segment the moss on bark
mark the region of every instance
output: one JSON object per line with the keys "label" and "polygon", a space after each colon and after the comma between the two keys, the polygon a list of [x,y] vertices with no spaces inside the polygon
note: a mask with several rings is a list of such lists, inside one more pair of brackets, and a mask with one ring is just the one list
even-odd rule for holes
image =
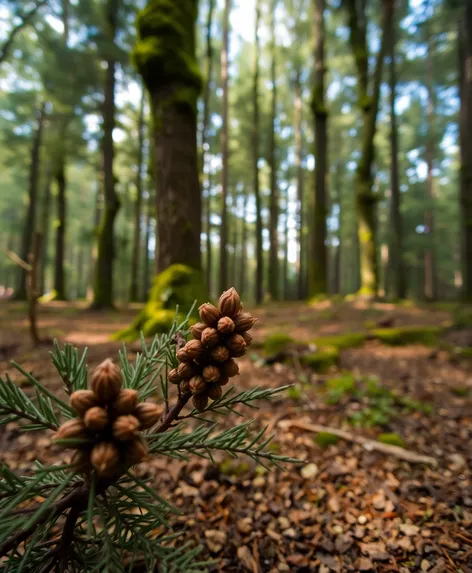
{"label": "moss on bark", "polygon": [[179,316],[184,317],[191,308],[195,300],[200,304],[206,301],[207,293],[203,272],[181,264],[174,264],[155,277],[150,293],[149,300],[144,308],[129,327],[115,334],[114,339],[129,341],[137,339],[141,330],[145,336],[152,336],[159,333],[168,332],[174,320],[177,305],[179,309]]}

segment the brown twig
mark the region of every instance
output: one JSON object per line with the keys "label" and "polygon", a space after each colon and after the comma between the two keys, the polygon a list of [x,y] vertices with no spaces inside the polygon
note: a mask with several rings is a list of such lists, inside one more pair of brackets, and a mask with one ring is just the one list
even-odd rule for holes
{"label": "brown twig", "polygon": [[157,427],[153,433],[162,433],[169,429],[191,397],[193,393],[188,392],[181,395],[173,407],[167,412],[162,421],[161,425]]}

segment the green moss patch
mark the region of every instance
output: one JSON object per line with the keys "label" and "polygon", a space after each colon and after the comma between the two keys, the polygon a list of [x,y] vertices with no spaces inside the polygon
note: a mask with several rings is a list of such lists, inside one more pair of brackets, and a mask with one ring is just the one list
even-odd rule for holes
{"label": "green moss patch", "polygon": [[286,392],[287,397],[293,400],[297,401],[301,399],[302,395],[302,388],[300,384],[296,384],[296,385],[291,386]]}
{"label": "green moss patch", "polygon": [[399,346],[411,344],[423,344],[427,346],[433,346],[437,344],[442,331],[442,327],[430,326],[414,326],[410,327],[389,328],[377,329],[371,331],[371,337],[380,341],[385,344],[393,346]]}
{"label": "green moss patch", "polygon": [[382,433],[384,434],[380,434],[377,438],[378,441],[385,444],[392,445],[404,448],[405,447],[405,443],[403,439],[398,434],[394,433]]}
{"label": "green moss patch", "polygon": [[264,353],[269,356],[282,352],[292,343],[295,342],[293,338],[285,333],[272,333],[266,337],[263,344]]}
{"label": "green moss patch", "polygon": [[322,448],[326,448],[332,445],[336,445],[340,438],[336,435],[329,432],[319,432],[314,438],[315,443]]}
{"label": "green moss patch", "polygon": [[338,403],[347,395],[353,395],[356,390],[356,382],[352,374],[345,374],[344,375],[327,380],[325,386],[326,397],[325,399],[326,403],[333,405]]}
{"label": "green moss patch", "polygon": [[460,397],[466,397],[468,396],[470,392],[468,387],[464,386],[455,386],[457,387],[452,387],[450,390],[455,396]]}
{"label": "green moss patch", "polygon": [[323,337],[318,337],[312,341],[318,346],[323,347],[329,346],[330,347],[334,347],[338,349],[352,348],[361,346],[364,342],[366,338],[366,335],[362,333],[346,333],[346,334]]}
{"label": "green moss patch", "polygon": [[314,352],[303,355],[300,360],[303,365],[312,368],[314,371],[322,373],[327,371],[332,366],[336,365],[339,359],[339,349],[335,347],[324,347]]}
{"label": "green moss patch", "polygon": [[176,306],[180,311],[179,317],[183,318],[190,310],[195,300],[201,304],[207,299],[207,291],[202,272],[185,265],[174,264],[155,277],[148,302],[144,308],[129,327],[115,334],[113,338],[117,340],[131,341],[137,339],[141,330],[147,336],[151,336],[168,331],[172,325],[175,318]]}

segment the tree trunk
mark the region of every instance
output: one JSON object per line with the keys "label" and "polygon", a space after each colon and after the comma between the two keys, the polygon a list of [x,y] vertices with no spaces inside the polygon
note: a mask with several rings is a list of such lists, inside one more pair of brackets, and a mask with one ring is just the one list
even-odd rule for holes
{"label": "tree trunk", "polygon": [[305,209],[303,194],[303,148],[302,125],[302,112],[301,81],[301,70],[297,66],[295,77],[295,135],[296,157],[297,186],[298,216],[297,226],[298,236],[298,282],[297,291],[298,299],[302,299],[306,297],[305,286],[305,278],[306,272],[305,268],[306,252],[306,242],[304,232],[304,207]]}
{"label": "tree trunk", "polygon": [[144,245],[143,276],[143,290],[141,300],[147,300],[150,286],[150,263],[149,248],[151,229],[151,219],[153,204],[153,198],[150,192],[147,199],[146,212]]}
{"label": "tree trunk", "polygon": [[276,74],[276,51],[275,18],[276,0],[272,0],[271,11],[271,76],[272,90],[271,113],[270,148],[269,154],[270,172],[270,201],[269,210],[270,214],[269,227],[269,238],[270,242],[269,257],[268,288],[272,300],[279,300],[278,253],[278,217],[279,211],[277,181],[277,160],[276,137],[277,97]]}
{"label": "tree trunk", "polygon": [[134,208],[134,227],[131,266],[131,278],[129,299],[131,302],[139,300],[139,272],[140,268],[139,261],[140,257],[141,235],[140,229],[141,227],[142,203],[143,181],[143,169],[144,133],[145,127],[144,118],[145,96],[145,91],[143,86],[138,121],[138,139],[137,162],[136,189],[136,196]]}
{"label": "tree trunk", "polygon": [[288,249],[289,242],[288,213],[288,205],[289,187],[287,184],[285,192],[285,220],[284,243],[284,250],[283,273],[283,296],[284,300],[289,300],[290,296],[289,279],[289,272]]}
{"label": "tree trunk", "polygon": [[435,154],[435,135],[434,130],[435,108],[435,101],[433,79],[433,68],[432,39],[428,29],[427,50],[427,80],[428,102],[427,107],[428,127],[428,131],[426,147],[426,153],[427,175],[425,191],[425,207],[424,216],[425,238],[426,244],[424,252],[424,295],[427,300],[436,300],[437,294],[436,261],[434,241],[434,178],[433,174]]}
{"label": "tree trunk", "polygon": [[[45,116],[45,104],[44,102],[39,110],[37,125],[32,141],[28,191],[28,206],[23,230],[20,256],[23,261],[26,261],[32,247],[32,240],[34,231],[36,214],[39,177],[40,151],[41,147]],[[27,296],[27,278],[25,270],[20,267],[18,288],[15,294],[15,299],[20,300],[26,300]]]}
{"label": "tree trunk", "polygon": [[49,261],[49,257],[48,246],[49,242],[50,212],[51,192],[52,178],[52,173],[48,170],[46,177],[44,191],[43,204],[41,218],[41,222],[42,246],[40,256],[40,265],[39,294],[42,295],[46,292],[46,271]]}
{"label": "tree trunk", "polygon": [[467,302],[472,302],[472,72],[472,6],[470,1],[463,10],[459,23],[459,62],[460,96],[461,103],[460,112],[460,156],[461,160],[460,183],[461,221],[462,241],[463,297]]}
{"label": "tree trunk", "polygon": [[210,121],[210,98],[212,82],[213,63],[212,30],[213,15],[215,0],[209,0],[209,4],[206,29],[206,81],[204,90],[203,105],[202,140],[201,161],[204,180],[206,184],[205,202],[206,230],[206,281],[209,292],[211,292],[212,265],[211,240],[210,236],[211,226],[211,184],[210,167],[206,165],[206,154],[208,142],[208,128]]}
{"label": "tree trunk", "polygon": [[226,290],[229,286],[228,281],[228,270],[227,263],[228,255],[227,251],[228,235],[227,206],[228,182],[228,63],[229,41],[229,17],[231,5],[231,0],[225,0],[225,6],[223,18],[223,44],[221,54],[221,76],[223,93],[222,112],[221,146],[222,154],[221,217],[220,242],[219,292]]}
{"label": "tree trunk", "polygon": [[[114,239],[114,223],[119,207],[119,202],[115,189],[115,183],[113,170],[114,156],[113,130],[115,126],[115,71],[116,61],[110,56],[106,61],[107,66],[105,76],[103,111],[102,165],[103,171],[104,198],[105,198],[101,224],[98,235],[98,252],[92,309],[114,309],[113,298],[113,264],[115,256]],[[117,28],[119,0],[108,0],[106,8],[106,17],[110,42],[114,42]]]}
{"label": "tree trunk", "polygon": [[403,236],[400,204],[401,200],[399,185],[398,144],[397,118],[395,109],[396,95],[396,88],[395,35],[396,24],[393,20],[390,44],[390,119],[391,123],[390,136],[391,160],[391,194],[390,213],[391,237],[389,253],[389,264],[391,272],[391,277],[387,282],[392,291],[392,295],[394,299],[404,299],[406,296],[406,285],[403,260]]}
{"label": "tree trunk", "polygon": [[254,72],[253,85],[253,180],[256,210],[256,266],[255,289],[255,298],[256,304],[261,304],[263,300],[264,285],[263,262],[262,209],[262,202],[259,181],[259,170],[258,166],[259,154],[259,67],[260,45],[259,35],[260,17],[260,0],[256,0],[255,37]]}
{"label": "tree trunk", "polygon": [[246,222],[247,210],[247,204],[248,196],[246,191],[244,191],[243,204],[241,226],[242,224],[241,237],[241,263],[239,279],[240,282],[239,287],[239,293],[241,297],[242,297],[246,290],[246,276],[247,254],[247,226]]}
{"label": "tree trunk", "polygon": [[325,31],[324,22],[325,0],[314,0],[314,10],[315,66],[314,82],[312,100],[312,110],[314,115],[315,151],[316,164],[315,173],[315,195],[313,241],[313,248],[311,266],[310,296],[327,293],[328,281],[328,258],[326,242],[327,234],[327,218],[328,214],[326,181],[327,175],[327,115],[324,79],[325,72],[324,41]]}
{"label": "tree trunk", "polygon": [[[156,187],[157,235],[156,267],[160,273],[173,264],[179,263],[201,271],[200,239],[201,229],[201,197],[198,170],[196,106],[201,87],[201,79],[195,55],[195,22],[197,14],[197,0],[182,0],[176,3],[149,2],[147,8],[138,15],[138,40],[134,54],[135,62],[150,93],[152,113],[154,156],[152,169]],[[155,40],[157,32],[159,39],[165,38],[159,51],[155,53],[149,50],[149,42]],[[162,21],[158,31],[149,22]],[[174,20],[179,23],[178,30],[174,25]]]}
{"label": "tree trunk", "polygon": [[393,14],[393,0],[384,0],[383,32],[373,75],[373,84],[371,96],[368,89],[368,70],[367,33],[365,7],[365,3],[360,4],[353,0],[347,0],[349,15],[350,39],[358,74],[359,105],[362,111],[363,121],[363,127],[360,158],[358,162],[355,185],[358,222],[358,232],[360,252],[361,286],[361,293],[370,296],[377,296],[379,280],[379,272],[377,260],[376,217],[376,209],[377,197],[373,191],[374,178],[373,173],[373,166],[375,158],[374,136],[376,132],[383,64],[387,47],[390,43],[389,37],[392,30]]}
{"label": "tree trunk", "polygon": [[66,300],[65,277],[64,265],[65,253],[66,214],[66,186],[65,163],[65,156],[61,153],[55,176],[57,187],[57,218],[55,242],[54,282],[55,300]]}
{"label": "tree trunk", "polygon": [[[93,301],[93,288],[96,270],[98,247],[95,241],[93,241],[90,253],[89,262],[89,271],[87,289],[87,296],[86,294],[87,301]],[[95,205],[93,223],[94,236],[98,234],[101,217],[103,196],[102,198],[102,183],[100,179],[97,182],[97,189],[95,199]]]}

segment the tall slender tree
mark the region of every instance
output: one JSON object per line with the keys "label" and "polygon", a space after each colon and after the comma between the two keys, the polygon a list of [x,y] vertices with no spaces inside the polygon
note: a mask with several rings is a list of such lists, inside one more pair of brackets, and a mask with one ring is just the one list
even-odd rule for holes
{"label": "tall slender tree", "polygon": [[424,295],[427,300],[434,300],[437,296],[436,257],[435,250],[434,198],[434,187],[435,183],[433,174],[435,159],[435,102],[434,83],[433,60],[433,39],[427,22],[424,27],[427,37],[426,39],[427,49],[426,61],[427,59],[426,82],[428,95],[427,106],[427,120],[428,128],[425,152],[425,156],[427,168],[427,175],[425,185],[425,202],[424,217],[425,239],[426,243],[424,251]]}
{"label": "tall slender tree", "polygon": [[461,160],[460,173],[460,195],[461,213],[462,251],[463,296],[466,301],[472,301],[472,76],[471,72],[472,52],[472,4],[468,1],[459,11],[459,29],[458,33],[459,43],[459,61],[460,109],[460,156]]}
{"label": "tall slender tree", "polygon": [[278,224],[279,208],[277,174],[278,167],[277,162],[276,126],[277,112],[277,84],[276,69],[277,63],[276,48],[276,34],[275,17],[277,4],[277,0],[272,0],[270,11],[270,17],[271,39],[270,45],[271,57],[271,86],[272,90],[271,111],[270,146],[269,153],[270,175],[269,234],[270,245],[269,250],[268,288],[270,295],[273,300],[279,300],[279,277],[278,244]]}
{"label": "tall slender tree", "polygon": [[305,267],[306,257],[306,238],[304,232],[305,217],[304,216],[305,205],[304,198],[304,178],[303,155],[303,132],[302,127],[303,115],[303,111],[301,77],[301,66],[297,60],[295,72],[294,92],[295,100],[294,110],[295,112],[295,139],[296,155],[295,162],[296,166],[297,194],[298,208],[297,212],[298,218],[297,224],[298,238],[298,278],[297,295],[299,299],[303,299],[306,295],[306,271]]}
{"label": "tall slender tree", "polygon": [[221,145],[222,161],[221,198],[221,217],[220,240],[219,283],[219,290],[222,291],[228,288],[228,256],[227,252],[228,234],[227,206],[228,194],[228,132],[229,128],[228,123],[228,75],[229,35],[231,0],[225,0],[225,6],[223,14],[223,43],[221,53],[221,79],[223,92],[222,111]]}
{"label": "tall slender tree", "polygon": [[[32,246],[37,206],[37,202],[40,162],[40,155],[45,117],[45,103],[42,103],[38,112],[38,117],[36,129],[34,132],[31,145],[31,155],[29,171],[28,194],[28,203],[25,222],[23,228],[20,257],[26,262]],[[20,266],[19,283],[15,298],[19,300],[25,300],[27,295],[26,280],[27,279],[25,271]]]}
{"label": "tall slender tree", "polygon": [[263,259],[263,248],[262,199],[260,190],[259,173],[259,140],[260,136],[259,129],[259,103],[260,47],[259,30],[261,14],[260,0],[256,0],[254,55],[253,98],[253,155],[252,159],[253,163],[253,182],[256,210],[256,267],[255,298],[257,305],[263,301],[264,284]]}
{"label": "tall slender tree", "polygon": [[198,173],[197,134],[197,101],[201,88],[201,77],[196,60],[195,45],[195,22],[197,15],[198,0],[185,0],[170,3],[166,0],[150,0],[137,17],[138,39],[134,52],[134,61],[150,94],[153,132],[153,154],[152,171],[156,189],[157,245],[156,267],[159,273],[176,263],[184,264],[196,270],[201,270],[200,240],[201,224],[201,197]]}
{"label": "tall slender tree", "polygon": [[209,0],[206,28],[206,80],[204,88],[203,105],[202,138],[202,148],[201,153],[202,157],[201,161],[206,192],[205,197],[205,201],[206,235],[207,239],[206,244],[206,262],[205,266],[206,272],[206,281],[209,292],[211,292],[212,266],[211,233],[211,180],[209,166],[206,165],[208,138],[208,132],[210,120],[210,97],[213,77],[213,54],[212,29],[215,0]]}
{"label": "tall slender tree", "polygon": [[325,0],[314,0],[314,11],[315,65],[314,82],[312,98],[312,109],[314,117],[315,147],[315,196],[313,230],[313,245],[311,265],[310,288],[310,295],[327,294],[328,284],[328,258],[326,241],[327,235],[327,226],[328,202],[326,185],[328,148],[327,135],[327,110],[325,98],[325,26],[324,22]]}
{"label": "tall slender tree", "polygon": [[392,25],[392,29],[390,41],[390,76],[389,80],[390,88],[390,148],[391,154],[390,165],[391,187],[390,220],[391,227],[390,232],[389,264],[390,270],[390,278],[388,285],[391,292],[390,295],[395,299],[402,299],[406,297],[406,284],[403,259],[403,234],[401,212],[401,201],[399,181],[398,148],[398,139],[397,116],[395,107],[396,101],[396,86],[397,82],[396,75],[396,23],[394,18]]}
{"label": "tall slender tree", "polygon": [[136,194],[134,206],[134,224],[132,253],[131,266],[130,301],[137,301],[139,298],[139,275],[140,267],[139,263],[140,257],[141,235],[142,202],[143,188],[143,160],[144,150],[145,128],[144,114],[145,110],[145,91],[143,86],[138,117],[138,136],[136,160]]}
{"label": "tall slender tree", "polygon": [[[103,107],[103,135],[101,144],[104,198],[104,205],[101,222],[98,234],[98,251],[92,308],[99,309],[113,308],[113,263],[115,255],[114,236],[114,222],[119,209],[119,200],[115,188],[115,182],[113,169],[114,163],[114,151],[113,132],[115,125],[115,84],[116,60],[113,49],[109,49],[105,62],[106,66],[105,77]],[[120,0],[107,0],[105,7],[106,11],[107,37],[110,47],[114,44],[118,28],[118,14],[120,6]]]}
{"label": "tall slender tree", "polygon": [[377,127],[377,121],[383,65],[392,27],[394,7],[394,0],[383,0],[383,14],[382,35],[374,69],[371,75],[369,71],[369,53],[367,35],[367,1],[342,0],[348,11],[348,21],[350,32],[350,42],[356,66],[358,83],[358,100],[362,115],[362,133],[360,155],[357,166],[355,187],[356,191],[356,202],[358,221],[358,232],[360,251],[361,285],[361,293],[371,296],[377,294],[379,279],[379,274],[377,260],[376,219],[376,205],[378,198],[373,190],[374,176],[373,171],[375,155],[375,147],[374,140]]}

